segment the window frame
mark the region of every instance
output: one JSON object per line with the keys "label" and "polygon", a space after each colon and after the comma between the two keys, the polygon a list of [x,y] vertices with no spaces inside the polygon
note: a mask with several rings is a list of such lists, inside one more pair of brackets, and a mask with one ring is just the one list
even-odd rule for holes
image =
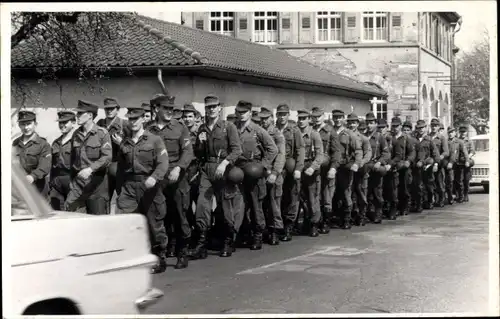
{"label": "window frame", "polygon": [[[260,44],[269,45],[275,45],[279,43],[279,28],[280,30],[279,23],[280,13],[275,11],[255,11],[253,13],[252,38],[252,42]],[[256,31],[264,32],[264,42],[256,42]],[[256,30],[255,23],[258,20],[264,20],[264,30]],[[276,41],[269,42],[267,38],[269,31],[274,31],[276,34]],[[267,25],[268,27],[268,22],[273,20],[277,21],[276,22],[276,30],[268,30]],[[262,16],[257,16],[256,13],[258,12],[262,12],[265,14]],[[268,15],[268,13],[276,13],[276,15]]]}
{"label": "window frame", "polygon": [[[383,119],[387,121],[388,117],[388,103],[377,103],[376,106],[375,115],[377,119],[383,118]],[[382,115],[382,117],[378,116],[381,115]]]}
{"label": "window frame", "polygon": [[[220,35],[230,36],[234,37],[236,33],[236,25],[235,12],[225,11],[211,11],[209,12],[208,13],[208,18],[209,31],[213,33],[222,34]],[[233,30],[231,31],[224,31],[224,21],[228,21],[228,27],[229,25],[229,21],[233,21]],[[219,21],[220,23],[220,31],[214,30],[212,30],[212,21]],[[212,13],[220,13],[220,16],[216,17],[212,17]],[[230,13],[233,15],[231,16],[224,16],[224,13]]]}
{"label": "window frame", "polygon": [[[315,27],[316,43],[342,43],[343,30],[342,19],[342,12],[322,11],[328,14],[324,15],[319,12],[315,12]],[[340,33],[338,40],[330,40],[332,30],[338,30],[331,28],[331,19],[337,19],[337,17],[340,21],[340,28],[338,29]],[[320,29],[319,28],[319,19],[327,19],[327,23],[328,29],[321,29],[322,31],[325,30],[327,31],[327,40],[319,40]]]}
{"label": "window frame", "polygon": [[[381,12],[383,11],[377,12],[378,11],[365,12],[361,12],[360,31],[360,36],[361,42],[372,43],[385,43],[389,42],[389,34],[390,28],[389,24],[390,20],[390,16],[389,12]],[[378,17],[382,18],[382,17],[386,19],[385,35],[385,39],[376,39],[376,32],[377,26],[376,22]],[[373,28],[366,28],[373,30],[374,38],[373,40],[365,39],[365,35],[364,18],[373,18]]]}

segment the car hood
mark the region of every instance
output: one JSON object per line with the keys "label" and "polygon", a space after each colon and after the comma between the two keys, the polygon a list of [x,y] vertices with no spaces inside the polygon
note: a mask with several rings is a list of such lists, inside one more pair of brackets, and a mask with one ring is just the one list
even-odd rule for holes
{"label": "car hood", "polygon": [[475,165],[488,165],[489,167],[490,159],[490,153],[488,152],[476,152],[476,153],[472,158],[474,161]]}
{"label": "car hood", "polygon": [[[88,214],[78,212],[60,211],[51,211],[49,214],[48,218],[52,219],[69,218],[76,218],[93,217],[94,215]],[[95,215],[96,217],[97,216],[99,215]]]}

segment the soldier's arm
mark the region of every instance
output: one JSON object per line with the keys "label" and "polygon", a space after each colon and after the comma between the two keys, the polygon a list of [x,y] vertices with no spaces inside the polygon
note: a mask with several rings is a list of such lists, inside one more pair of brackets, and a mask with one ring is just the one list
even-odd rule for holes
{"label": "soldier's arm", "polygon": [[42,147],[39,160],[36,169],[32,170],[30,174],[34,179],[39,179],[37,180],[43,179],[49,174],[51,166],[51,148],[49,143],[45,141],[44,140],[41,147]]}
{"label": "soldier's arm", "polygon": [[304,169],[305,153],[305,148],[304,141],[300,132],[298,129],[293,129],[293,133],[295,146],[295,157],[296,161],[295,168],[296,171],[301,171]]}
{"label": "soldier's arm", "polygon": [[315,131],[312,131],[311,134],[312,143],[314,148],[315,153],[315,157],[310,167],[315,170],[319,169],[323,161],[323,143],[321,137],[319,133]]}
{"label": "soldier's arm", "polygon": [[181,134],[179,143],[180,143],[181,152],[179,160],[176,165],[183,170],[186,170],[189,165],[194,158],[194,153],[189,131],[187,127],[183,125],[182,126],[182,134]]}
{"label": "soldier's arm", "polygon": [[276,157],[278,153],[278,149],[272,138],[269,134],[268,132],[263,129],[259,129],[261,130],[258,130],[258,137],[262,146],[264,149],[265,153],[263,157],[262,162],[263,166],[267,169],[269,169],[272,167],[272,163]]}
{"label": "soldier's arm", "polygon": [[362,147],[363,149],[363,154],[362,165],[364,165],[370,161],[372,157],[372,149],[369,140],[365,139],[363,139]]}
{"label": "soldier's arm", "polygon": [[381,165],[386,165],[389,163],[391,154],[390,155],[389,147],[388,147],[386,139],[382,136],[380,134],[379,139],[379,143],[380,155],[377,161],[381,163]]}
{"label": "soldier's arm", "polygon": [[361,167],[363,158],[363,154],[362,143],[361,138],[353,134],[350,134],[350,143],[352,150],[354,153],[354,164],[357,164],[358,167]]}
{"label": "soldier's arm", "polygon": [[459,140],[460,142],[460,147],[461,147],[464,154],[465,161],[467,162],[469,158],[469,155],[468,150],[465,144],[466,143],[461,140]]}
{"label": "soldier's arm", "polygon": [[475,150],[471,141],[468,141],[467,144],[467,151],[469,155],[469,157],[470,157],[474,156],[476,152],[475,151]]}
{"label": "soldier's arm", "polygon": [[430,156],[433,159],[435,163],[439,163],[440,159],[440,154],[439,150],[437,146],[433,141],[434,140],[430,139],[430,151],[431,149]]}
{"label": "soldier's arm", "polygon": [[277,130],[276,129],[275,143],[278,149],[278,153],[275,159],[272,171],[277,176],[282,173],[285,163],[286,150],[285,149],[285,140],[283,134]]}
{"label": "soldier's arm", "polygon": [[407,137],[406,150],[406,160],[410,162],[410,163],[414,163],[416,158],[416,152],[415,143],[411,138]]}
{"label": "soldier's arm", "polygon": [[443,149],[443,153],[440,155],[443,155],[445,159],[449,157],[450,155],[448,144],[448,138],[444,136],[440,136],[442,148]]}
{"label": "soldier's arm", "polygon": [[227,123],[226,129],[228,141],[228,146],[229,148],[227,157],[225,159],[229,164],[234,165],[235,161],[241,156],[242,152],[241,144],[239,136],[237,129],[235,125],[231,123]]}
{"label": "soldier's arm", "polygon": [[126,159],[123,150],[122,151],[123,142],[122,142],[119,147],[117,155],[117,161],[116,182],[116,189],[118,193],[120,192],[124,182],[125,172],[127,168],[126,165]]}
{"label": "soldier's arm", "polygon": [[450,154],[449,159],[449,163],[455,163],[457,160],[458,152],[460,149],[460,141],[457,146],[453,141],[448,140],[448,146]]}
{"label": "soldier's arm", "polygon": [[93,162],[89,165],[93,172],[95,172],[104,169],[111,163],[112,157],[112,151],[111,140],[110,136],[108,132],[104,130],[97,131],[99,132],[97,133],[102,135],[101,138],[100,156],[99,159],[94,162]]}
{"label": "soldier's arm", "polygon": [[162,139],[158,137],[155,141],[154,144],[156,159],[156,167],[154,171],[151,175],[155,180],[159,181],[163,180],[168,170],[169,166],[168,153],[166,148]]}
{"label": "soldier's arm", "polygon": [[[329,149],[328,151],[330,155],[330,169],[333,168],[337,169],[340,165],[340,142],[339,135],[335,132],[330,133],[330,138]],[[325,152],[327,151],[326,149]]]}
{"label": "soldier's arm", "polygon": [[391,165],[394,166],[394,165],[398,165],[401,161],[403,157],[403,150],[401,144],[400,146],[400,141],[394,138],[393,139],[393,156]]}

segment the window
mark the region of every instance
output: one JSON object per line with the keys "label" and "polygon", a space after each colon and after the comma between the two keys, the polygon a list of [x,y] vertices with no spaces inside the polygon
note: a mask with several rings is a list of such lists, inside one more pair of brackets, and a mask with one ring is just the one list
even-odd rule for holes
{"label": "window", "polygon": [[387,121],[387,104],[385,103],[383,104],[376,104],[376,114],[377,119],[383,119]]}
{"label": "window", "polygon": [[388,23],[387,12],[363,12],[362,16],[363,26],[362,24],[363,32],[363,41],[387,41],[388,27]]}
{"label": "window", "polygon": [[209,23],[210,21],[210,31],[213,32],[218,33],[229,36],[234,36],[234,12],[210,12]]}
{"label": "window", "polygon": [[278,40],[278,12],[254,12],[254,42],[261,43],[276,43]]}
{"label": "window", "polygon": [[317,12],[317,22],[318,42],[341,42],[341,12]]}

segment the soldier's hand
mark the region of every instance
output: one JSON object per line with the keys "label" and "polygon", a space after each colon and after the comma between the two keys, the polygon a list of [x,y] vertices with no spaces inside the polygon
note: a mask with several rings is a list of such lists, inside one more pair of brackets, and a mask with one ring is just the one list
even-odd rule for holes
{"label": "soldier's hand", "polygon": [[84,180],[86,180],[90,177],[92,173],[92,169],[89,167],[84,169],[83,169],[78,173],[78,177],[79,177]]}
{"label": "soldier's hand", "polygon": [[422,161],[418,161],[416,165],[418,168],[421,168],[423,165]]}
{"label": "soldier's hand", "polygon": [[357,172],[359,168],[357,164],[356,163],[351,166],[351,170],[354,172]]}
{"label": "soldier's hand", "polygon": [[453,168],[453,164],[452,163],[448,163],[447,168],[448,170],[449,168],[449,170]]}
{"label": "soldier's hand", "polygon": [[207,140],[206,132],[201,132],[203,133],[200,133],[198,137],[201,142],[202,140],[202,142]]}
{"label": "soldier's hand", "polygon": [[444,155],[440,155],[440,160],[443,160],[444,159]]}
{"label": "soldier's hand", "polygon": [[373,168],[376,170],[378,170],[380,168],[381,164],[382,163],[379,162],[375,163]]}
{"label": "soldier's hand", "polygon": [[305,174],[308,176],[312,176],[314,172],[314,171],[315,170],[310,167],[306,169]]}
{"label": "soldier's hand", "polygon": [[330,179],[334,179],[336,175],[336,169],[334,168],[330,168],[329,172],[328,170],[327,178]]}
{"label": "soldier's hand", "polygon": [[405,167],[408,168],[410,167],[410,162],[409,161],[405,161],[404,164]]}
{"label": "soldier's hand", "polygon": [[435,164],[433,166],[433,172],[437,172],[438,170],[438,166],[439,165]]}
{"label": "soldier's hand", "polygon": [[218,166],[215,173],[215,177],[220,179],[221,178],[223,177],[227,166],[228,165],[223,162],[218,165]]}
{"label": "soldier's hand", "polygon": [[26,179],[30,185],[31,184],[34,182],[34,177],[30,175],[28,175],[27,174]]}
{"label": "soldier's hand", "polygon": [[469,167],[470,165],[470,164],[467,160],[465,163],[465,167]]}
{"label": "soldier's hand", "polygon": [[168,180],[172,183],[178,182],[176,181],[178,180],[180,173],[180,167],[176,166],[177,167],[173,168],[168,177]]}
{"label": "soldier's hand", "polygon": [[155,186],[157,182],[156,179],[150,176],[151,177],[148,177],[144,183],[147,189],[149,189]]}
{"label": "soldier's hand", "polygon": [[295,180],[300,180],[301,178],[301,172],[299,170],[295,170],[293,175]]}
{"label": "soldier's hand", "polygon": [[115,133],[111,135],[112,140],[117,144],[121,144],[121,143],[123,140],[122,136],[121,136],[117,133]]}
{"label": "soldier's hand", "polygon": [[274,184],[276,182],[277,176],[271,173],[268,177],[267,180],[268,183],[270,184]]}
{"label": "soldier's hand", "polygon": [[385,170],[389,172],[391,170],[391,166],[392,165],[388,164],[384,167],[387,169]]}

